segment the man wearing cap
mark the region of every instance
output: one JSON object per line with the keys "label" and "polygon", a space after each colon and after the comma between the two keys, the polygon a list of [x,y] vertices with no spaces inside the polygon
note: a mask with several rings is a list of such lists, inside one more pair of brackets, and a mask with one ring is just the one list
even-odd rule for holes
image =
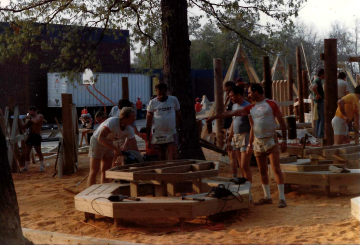
{"label": "man wearing cap", "polygon": [[140,98],[141,97],[136,98],[138,99],[136,103],[137,113],[137,118],[138,120],[142,119],[142,102]]}
{"label": "man wearing cap", "polygon": [[344,144],[346,139],[349,134],[349,129],[348,125],[354,118],[354,126],[355,130],[359,130],[359,108],[360,88],[359,84],[355,89],[355,93],[348,94],[337,101],[338,107],[335,116],[332,120],[332,125],[334,132],[334,145]]}

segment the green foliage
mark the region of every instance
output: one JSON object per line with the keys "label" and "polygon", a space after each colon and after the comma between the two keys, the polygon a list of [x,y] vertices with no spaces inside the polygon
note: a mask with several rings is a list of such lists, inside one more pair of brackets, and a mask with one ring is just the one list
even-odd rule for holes
{"label": "green foliage", "polygon": [[[161,37],[161,26],[167,26],[161,20],[161,0],[100,0],[96,1],[50,0],[43,1],[35,0],[18,0],[0,9],[0,21],[10,23],[0,31],[0,62],[4,62],[13,57],[18,57],[25,62],[29,62],[33,59],[37,59],[41,53],[53,49],[59,53],[51,64],[44,64],[40,66],[50,68],[50,71],[81,72],[87,67],[95,71],[101,71],[101,66],[95,57],[97,47],[101,38],[105,35],[118,35],[120,29],[128,29],[132,34],[132,45],[139,44],[142,48],[139,53],[136,62],[137,67],[149,67],[151,62],[151,67],[156,68],[161,67],[163,61],[158,57],[162,54]],[[211,50],[211,57],[215,55],[228,61],[233,54],[229,47],[233,48],[240,41],[251,49],[250,54],[255,56],[259,51],[273,53],[277,45],[269,41],[274,36],[283,29],[293,25],[290,16],[297,15],[301,5],[307,0],[271,0],[267,1],[259,0],[242,1],[238,0],[188,0],[189,11],[195,7],[203,12],[199,15],[190,16],[189,34],[194,38],[192,48],[192,63],[194,67],[203,67],[210,68],[212,63],[208,54]],[[101,34],[98,40],[91,39],[89,33],[89,27],[98,27]],[[212,24],[205,26],[203,31],[199,32],[199,19],[207,16]],[[54,38],[54,24],[66,25],[67,29],[57,33]],[[273,19],[272,23],[258,24],[261,14]],[[202,44],[208,49],[208,53],[201,49]],[[114,56],[118,55],[121,50],[111,52]],[[43,37],[47,38],[48,42],[44,42]]]}

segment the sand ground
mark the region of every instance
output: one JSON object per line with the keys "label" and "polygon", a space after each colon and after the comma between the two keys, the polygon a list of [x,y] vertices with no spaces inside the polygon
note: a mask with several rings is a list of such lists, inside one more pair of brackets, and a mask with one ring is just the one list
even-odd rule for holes
{"label": "sand ground", "polygon": [[[274,205],[257,206],[251,205],[249,210],[243,210],[239,217],[233,213],[223,214],[208,220],[204,217],[186,223],[186,227],[180,228],[175,219],[161,220],[140,220],[128,222],[121,228],[115,228],[112,219],[99,217],[95,220],[83,224],[84,214],[74,209],[74,194],[65,190],[67,188],[78,193],[86,188],[85,181],[75,188],[75,185],[89,172],[89,159],[84,155],[80,155],[79,172],[71,176],[65,176],[61,179],[52,176],[54,172],[54,160],[44,161],[49,164],[44,173],[37,172],[39,164],[31,165],[29,172],[21,174],[13,174],[20,210],[20,214],[22,227],[26,228],[102,238],[115,239],[129,242],[167,244],[287,244],[360,244],[360,231],[359,222],[351,214],[350,199],[359,196],[359,188],[335,190],[334,196],[327,198],[324,188],[313,188],[305,186],[293,187],[293,191],[285,195],[289,207],[282,209],[277,208],[278,200],[278,193],[276,184],[271,180],[271,189]],[[254,177],[252,192],[255,200],[261,198],[263,194],[257,167],[251,167]],[[220,175],[226,177],[231,177],[229,165],[221,164]],[[219,156],[207,150],[203,150],[208,160],[217,160]]]}

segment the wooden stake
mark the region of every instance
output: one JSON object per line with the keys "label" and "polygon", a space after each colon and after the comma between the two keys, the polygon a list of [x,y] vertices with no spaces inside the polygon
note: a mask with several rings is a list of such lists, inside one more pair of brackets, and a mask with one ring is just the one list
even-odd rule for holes
{"label": "wooden stake", "polygon": [[325,138],[328,145],[333,145],[334,141],[334,134],[331,122],[334,116],[337,109],[337,99],[338,94],[337,81],[337,39],[324,39],[324,54],[325,58],[324,62],[325,76],[325,89],[324,94],[325,92]]}
{"label": "wooden stake", "polygon": [[64,143],[63,151],[64,161],[63,174],[66,175],[74,174],[75,170],[75,144],[74,133],[73,122],[72,99],[72,94],[61,94],[62,100],[62,111],[63,133],[64,140],[63,145]]}
{"label": "wooden stake", "polygon": [[299,104],[298,108],[299,116],[299,121],[300,123],[304,123],[304,104],[303,100],[304,98],[302,86],[302,76],[301,61],[301,57],[300,46],[297,46],[296,49],[296,61],[297,75],[298,95],[298,100]]}
{"label": "wooden stake", "polygon": [[272,80],[271,75],[270,60],[268,56],[263,56],[263,70],[264,88],[265,98],[272,99]]}
{"label": "wooden stake", "polygon": [[[224,112],[225,108],[223,98],[223,84],[222,73],[223,63],[221,59],[213,59],[214,71],[214,79],[215,77],[214,85],[215,83],[214,92],[215,96],[216,114],[220,114]],[[222,132],[223,126],[223,119],[217,119],[216,122],[216,143],[218,147],[222,148],[224,144],[224,136]]]}
{"label": "wooden stake", "polygon": [[[307,77],[308,72],[305,70],[303,70],[302,73],[302,83],[303,97],[304,99],[308,99],[309,95],[308,75]],[[303,103],[304,109],[304,113],[309,113],[309,104],[307,103]]]}
{"label": "wooden stake", "polygon": [[122,77],[122,99],[126,99],[129,100],[129,90],[128,77]]}

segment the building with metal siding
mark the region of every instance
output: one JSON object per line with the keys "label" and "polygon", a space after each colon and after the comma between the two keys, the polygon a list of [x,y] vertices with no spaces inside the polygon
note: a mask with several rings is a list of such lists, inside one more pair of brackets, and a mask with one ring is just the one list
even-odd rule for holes
{"label": "building with metal siding", "polygon": [[[61,118],[62,113],[60,108],[54,108],[48,107],[48,99],[47,74],[50,70],[40,68],[41,63],[45,63],[49,64],[58,57],[59,53],[57,49],[50,50],[45,52],[39,46],[33,46],[28,49],[38,55],[38,60],[32,60],[29,64],[25,64],[21,61],[23,57],[15,57],[5,63],[0,65],[0,108],[4,109],[8,105],[13,106],[18,105],[20,110],[20,114],[26,114],[28,106],[36,106],[42,113],[48,122],[54,122],[54,117]],[[130,55],[129,34],[128,30],[115,31],[120,38],[116,38],[112,36],[104,36],[96,50],[96,56],[102,66],[101,72],[108,73],[130,73]],[[111,55],[112,50],[122,49],[121,56],[121,63]],[[92,28],[94,31],[92,38],[96,37],[101,34],[98,28]],[[0,28],[6,28],[9,23],[0,23]],[[62,25],[58,25],[54,28],[65,29]],[[44,40],[48,40],[47,36]]]}

